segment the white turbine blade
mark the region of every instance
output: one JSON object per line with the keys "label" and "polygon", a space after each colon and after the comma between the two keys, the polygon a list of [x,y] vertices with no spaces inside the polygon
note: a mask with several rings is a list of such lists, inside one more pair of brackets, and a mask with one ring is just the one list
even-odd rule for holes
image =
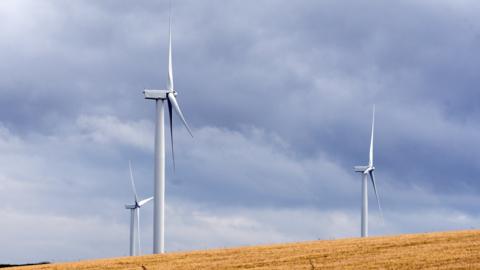
{"label": "white turbine blade", "polygon": [[374,104],[373,109],[372,123],[371,138],[370,146],[369,159],[369,167],[372,167],[373,165],[373,151],[374,133],[375,115],[375,106]]}
{"label": "white turbine blade", "polygon": [[138,202],[138,198],[135,185],[133,175],[131,163],[130,159],[129,161],[129,165],[130,177],[132,188],[134,195],[135,200],[136,204]]}
{"label": "white turbine blade", "polygon": [[375,180],[374,173],[374,171],[373,170],[369,172],[370,178],[372,182],[373,187],[377,202],[379,208],[380,214],[383,220],[383,215],[380,203],[379,198],[377,191]]}
{"label": "white turbine blade", "polygon": [[142,206],[147,203],[153,199],[153,197],[151,197],[146,199],[145,199],[139,202],[138,203],[139,206]]}
{"label": "white turbine blade", "polygon": [[170,14],[169,21],[169,42],[168,61],[168,75],[167,86],[167,90],[173,91],[174,89],[173,76],[172,57],[172,47],[171,28],[171,16]]}
{"label": "white turbine blade", "polygon": [[170,102],[175,109],[175,110],[181,119],[183,123],[192,137],[193,137],[193,135],[187,123],[179,106],[176,99],[174,94],[172,93],[168,93],[168,98]]}
{"label": "white turbine blade", "polygon": [[137,238],[138,246],[137,251],[137,255],[141,255],[141,251],[140,238],[140,210],[141,209],[137,208]]}
{"label": "white turbine blade", "polygon": [[168,106],[169,115],[169,119],[171,143],[172,157],[173,165],[174,173],[176,168],[175,161],[174,147],[173,136],[173,118],[172,105],[170,100],[167,100]]}

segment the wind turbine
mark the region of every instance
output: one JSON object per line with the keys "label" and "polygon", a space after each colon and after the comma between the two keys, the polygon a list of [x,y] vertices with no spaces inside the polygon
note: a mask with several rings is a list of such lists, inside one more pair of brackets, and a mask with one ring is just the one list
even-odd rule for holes
{"label": "wind turbine", "polygon": [[371,130],[370,151],[369,154],[369,162],[367,166],[354,166],[355,172],[362,173],[362,197],[361,220],[361,237],[368,237],[368,192],[367,188],[368,184],[368,178],[370,177],[373,187],[379,209],[381,216],[382,212],[378,195],[375,181],[374,172],[375,168],[373,162],[373,153],[374,135],[375,113],[375,104],[373,107],[372,125]]}
{"label": "wind turbine", "polygon": [[134,198],[134,205],[125,205],[125,208],[130,210],[131,214],[130,231],[130,256],[140,255],[141,250],[140,247],[140,215],[139,211],[142,206],[147,203],[153,199],[153,197],[148,198],[140,201],[139,202],[136,190],[130,160],[129,162],[130,177]]}
{"label": "wind turbine", "polygon": [[153,253],[164,253],[165,213],[165,143],[164,120],[164,104],[167,100],[169,115],[170,133],[171,141],[173,165],[175,169],[175,163],[173,141],[173,129],[172,108],[174,109],[190,134],[193,137],[192,133],[176,100],[177,92],[174,87],[173,78],[172,55],[171,17],[169,20],[169,38],[168,61],[168,67],[167,90],[157,90],[145,89],[143,92],[146,99],[155,100],[156,105],[155,150],[155,158],[154,165],[155,169],[154,176],[154,200]]}

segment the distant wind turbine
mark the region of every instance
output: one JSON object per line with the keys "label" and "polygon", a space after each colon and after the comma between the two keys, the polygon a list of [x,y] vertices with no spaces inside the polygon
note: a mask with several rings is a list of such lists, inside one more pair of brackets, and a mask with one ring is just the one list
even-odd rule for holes
{"label": "distant wind turbine", "polygon": [[164,102],[167,101],[169,114],[170,133],[173,165],[175,169],[175,163],[173,141],[173,129],[172,108],[174,109],[190,134],[193,137],[192,133],[176,100],[177,92],[174,87],[173,79],[172,56],[172,46],[171,23],[171,18],[169,24],[169,38],[168,61],[168,69],[167,90],[154,90],[146,89],[143,91],[145,98],[155,100],[156,106],[155,149],[155,154],[154,193],[154,217],[153,253],[164,253],[165,197],[165,143],[164,120]]}
{"label": "distant wind turbine", "polygon": [[125,208],[130,210],[131,214],[130,231],[130,256],[140,255],[141,251],[140,238],[140,207],[147,203],[153,199],[153,197],[148,198],[140,201],[138,201],[138,197],[134,181],[131,163],[129,162],[130,177],[134,198],[134,205],[126,205]]}
{"label": "distant wind turbine", "polygon": [[368,192],[367,188],[368,184],[368,178],[370,177],[373,187],[379,209],[381,215],[383,216],[375,181],[374,172],[375,168],[373,162],[373,155],[374,135],[375,113],[375,104],[373,107],[372,125],[371,130],[370,151],[369,154],[369,161],[368,166],[354,166],[355,172],[362,173],[362,197],[361,220],[361,237],[368,237]]}

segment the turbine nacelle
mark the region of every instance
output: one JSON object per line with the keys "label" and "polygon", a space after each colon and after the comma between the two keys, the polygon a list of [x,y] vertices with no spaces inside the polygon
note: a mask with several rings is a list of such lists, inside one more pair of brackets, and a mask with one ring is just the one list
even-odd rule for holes
{"label": "turbine nacelle", "polygon": [[168,94],[173,92],[174,96],[177,96],[177,92],[174,90],[160,90],[146,89],[143,91],[145,98],[145,99],[149,99],[158,100],[158,99],[165,100],[168,98]]}
{"label": "turbine nacelle", "polygon": [[374,171],[375,169],[376,168],[372,166],[368,166],[364,171],[363,173],[365,174],[369,174],[369,173]]}
{"label": "turbine nacelle", "polygon": [[125,208],[128,209],[135,209],[140,208],[145,204],[154,199],[152,198],[154,197],[149,197],[149,198],[142,200],[139,202],[135,202],[135,204],[131,205],[125,205]]}
{"label": "turbine nacelle", "polygon": [[370,166],[368,166],[354,166],[355,173],[356,172],[364,173],[369,167]]}
{"label": "turbine nacelle", "polygon": [[139,207],[136,205],[125,205],[125,208],[128,209],[135,209]]}
{"label": "turbine nacelle", "polygon": [[373,167],[367,166],[354,166],[355,173],[356,172],[362,173],[364,174],[368,174],[370,172],[375,170],[375,167],[371,166]]}

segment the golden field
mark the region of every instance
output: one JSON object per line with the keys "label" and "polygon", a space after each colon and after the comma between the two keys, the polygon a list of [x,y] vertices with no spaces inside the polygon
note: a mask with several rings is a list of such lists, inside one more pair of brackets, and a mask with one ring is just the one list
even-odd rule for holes
{"label": "golden field", "polygon": [[294,243],[234,248],[187,252],[170,253],[162,255],[148,255],[136,257],[127,257],[45,265],[20,267],[12,269],[81,269],[135,269],[139,270],[176,269],[480,269],[480,231],[474,230],[469,231],[447,232],[379,237],[373,237],[365,239],[358,238],[335,240],[328,240]]}

